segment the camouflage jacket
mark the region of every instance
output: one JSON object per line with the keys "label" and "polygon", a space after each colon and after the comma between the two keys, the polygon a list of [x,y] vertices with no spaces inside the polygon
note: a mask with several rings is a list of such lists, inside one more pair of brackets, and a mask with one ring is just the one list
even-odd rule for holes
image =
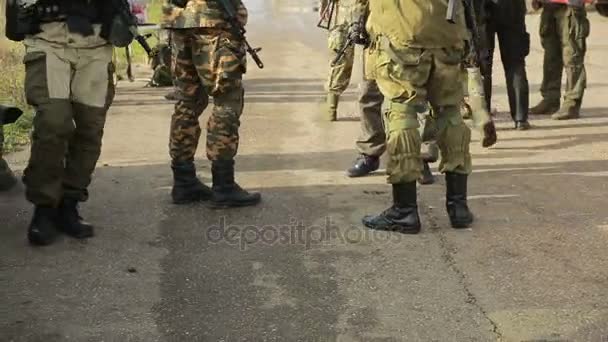
{"label": "camouflage jacket", "polygon": [[[230,26],[225,19],[225,15],[222,7],[216,0],[189,0],[185,8],[177,7],[167,0],[163,6],[162,11],[161,25],[165,28],[172,28],[176,29],[189,28],[211,28],[226,29]],[[237,10],[237,14],[239,21],[243,26],[247,24],[248,14],[247,10],[241,0],[230,0],[234,5]]]}
{"label": "camouflage jacket", "polygon": [[462,48],[466,39],[468,39],[468,34],[464,19],[464,11],[461,6],[454,25],[446,21],[447,1],[443,0],[404,0],[400,1],[388,0],[374,0],[369,2],[369,15],[366,28],[373,40],[381,36],[387,38],[392,45],[420,48]]}

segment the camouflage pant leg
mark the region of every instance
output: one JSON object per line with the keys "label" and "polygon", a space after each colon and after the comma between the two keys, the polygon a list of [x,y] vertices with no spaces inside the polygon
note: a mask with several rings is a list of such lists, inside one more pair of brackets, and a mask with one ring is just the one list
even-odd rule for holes
{"label": "camouflage pant leg", "polygon": [[246,53],[241,42],[229,36],[221,36],[199,35],[196,39],[193,50],[196,69],[204,87],[206,93],[213,97],[214,108],[207,123],[207,139],[206,148],[207,158],[212,161],[219,160],[232,160],[238,152],[239,138],[240,117],[243,111],[244,101],[244,91],[242,83],[242,76],[246,71]]}
{"label": "camouflage pant leg", "polygon": [[[326,91],[340,95],[348,88],[352,76],[352,72],[354,64],[354,58],[355,52],[354,45],[346,50],[346,52],[340,61],[334,66],[330,66],[330,72],[326,86]],[[339,50],[343,48],[347,40],[348,26],[342,25],[333,29],[330,33],[328,40],[328,47],[330,51],[330,57],[332,61],[336,57]]]}
{"label": "camouflage pant leg", "polygon": [[451,49],[439,49],[432,51],[433,70],[427,84],[428,94],[428,99],[432,107],[437,126],[437,144],[441,152],[441,161],[438,170],[443,173],[450,172],[465,174],[470,174],[472,169],[472,161],[469,147],[471,139],[471,132],[463,120],[460,109],[460,105],[463,99],[463,94],[461,81],[462,73],[460,62],[460,51]]}
{"label": "camouflage pant leg", "polygon": [[170,136],[169,143],[170,156],[173,161],[193,161],[198,145],[201,132],[199,121],[199,117],[206,107],[208,102],[208,96],[204,91],[196,68],[193,61],[193,39],[191,34],[184,32],[172,32],[173,43],[172,56],[172,73],[174,78],[174,82],[179,94],[171,120]]}

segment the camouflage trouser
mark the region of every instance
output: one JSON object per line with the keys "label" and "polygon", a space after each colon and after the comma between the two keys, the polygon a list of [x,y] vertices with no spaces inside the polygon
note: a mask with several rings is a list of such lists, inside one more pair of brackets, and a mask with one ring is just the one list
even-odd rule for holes
{"label": "camouflage trouser", "polygon": [[[330,66],[330,74],[325,88],[327,92],[334,93],[339,95],[343,93],[348,87],[351,79],[354,62],[355,49],[354,46],[349,47],[340,61],[334,66]],[[328,45],[330,52],[330,57],[332,61],[335,58],[339,50],[343,48],[347,41],[349,25],[338,25],[329,32]]]}
{"label": "camouflage trouser", "polygon": [[590,31],[590,26],[585,9],[563,5],[553,5],[545,4],[541,16],[540,31],[541,43],[544,49],[543,80],[541,86],[541,93],[544,99],[555,101],[559,101],[561,94],[561,82],[564,66],[566,70],[567,83],[563,101],[569,104],[582,100],[586,84],[586,73],[584,65],[584,61],[586,50],[586,40]]}
{"label": "camouflage trouser", "polygon": [[80,201],[85,201],[88,197],[88,188],[101,151],[101,145],[107,111],[114,97],[112,54],[111,45],[88,49],[64,47],[59,48],[41,39],[26,40],[25,71],[25,91],[28,103],[35,108],[30,160],[24,172],[27,199],[36,205],[47,206],[57,206],[64,196]]}
{"label": "camouflage trouser", "polygon": [[395,47],[380,38],[370,49],[366,70],[367,76],[376,80],[379,87],[388,102],[386,121],[388,134],[387,149],[390,157],[387,166],[388,182],[394,184],[416,181],[420,176],[422,170],[421,153],[421,137],[419,131],[418,114],[427,110],[427,103],[430,103],[437,128],[437,142],[441,152],[441,162],[439,168],[440,172],[453,172],[467,174],[471,172],[471,156],[469,151],[470,131],[463,121],[459,108],[460,104],[463,99],[460,64],[462,59],[462,51],[455,49],[420,49],[405,47]]}
{"label": "camouflage trouser", "polygon": [[221,32],[214,34],[203,34],[194,29],[173,31],[173,70],[174,82],[179,91],[179,98],[171,121],[170,144],[170,156],[175,161],[192,161],[196,152],[201,132],[198,119],[207,106],[209,97],[213,97],[214,107],[207,124],[207,138],[206,151],[208,160],[229,160],[234,158],[238,150],[240,118],[243,108],[244,91],[242,84],[242,76],[246,71],[246,53],[241,42]]}

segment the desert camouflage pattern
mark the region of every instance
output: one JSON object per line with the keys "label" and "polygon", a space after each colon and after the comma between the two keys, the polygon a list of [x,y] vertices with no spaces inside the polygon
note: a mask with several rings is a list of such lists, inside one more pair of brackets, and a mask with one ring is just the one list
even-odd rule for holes
{"label": "desert camouflage pattern", "polygon": [[417,180],[422,174],[422,160],[421,149],[422,139],[419,129],[418,114],[425,112],[430,104],[432,108],[432,116],[436,125],[436,140],[441,153],[440,171],[470,174],[472,166],[469,148],[471,136],[470,130],[465,124],[459,109],[460,104],[464,98],[461,81],[461,62],[462,50],[454,48],[430,49],[422,49],[407,47],[395,48],[385,42],[377,42],[370,50],[366,65],[366,77],[375,79],[388,104],[385,119],[387,142],[386,146],[389,157],[387,165],[388,182],[392,184],[406,183]]}
{"label": "desert camouflage pattern", "polygon": [[199,34],[192,30],[173,32],[173,73],[175,85],[178,89],[180,94],[171,122],[170,143],[170,156],[175,161],[192,161],[196,152],[201,132],[198,118],[207,107],[209,97],[213,97],[213,110],[207,123],[207,135],[206,152],[208,160],[232,160],[238,151],[240,118],[243,109],[243,95],[242,76],[246,71],[246,53],[241,42],[227,35],[207,35]]}
{"label": "desert camouflage pattern", "polygon": [[[334,0],[336,4],[334,11],[334,16],[330,24],[330,29],[340,26],[348,26],[359,19],[364,12],[369,0]],[[320,9],[321,13],[325,13],[332,0],[320,0]]]}
{"label": "desert camouflage pattern", "polygon": [[[330,63],[329,76],[325,88],[326,92],[331,92],[340,95],[347,89],[350,83],[354,64],[355,52],[355,48],[354,45],[348,48],[342,58],[337,64],[333,66]],[[330,31],[328,39],[328,47],[330,51],[330,61],[334,59],[347,42],[348,38],[348,26],[339,26]]]}
{"label": "desert camouflage pattern", "polygon": [[[161,26],[165,28],[173,28],[177,29],[188,28],[212,28],[225,29],[229,28],[229,24],[226,22],[224,13],[220,4],[213,0],[189,0],[185,8],[183,8],[173,5],[170,1],[166,1],[162,8]],[[239,21],[244,27],[247,23],[248,17],[248,13],[246,8],[240,0],[231,0],[236,10]]]}

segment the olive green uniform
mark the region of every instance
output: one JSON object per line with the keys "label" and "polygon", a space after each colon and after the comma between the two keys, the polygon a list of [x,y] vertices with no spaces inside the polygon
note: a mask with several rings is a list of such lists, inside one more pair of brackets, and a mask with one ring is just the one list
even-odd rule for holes
{"label": "olive green uniform", "polygon": [[100,37],[101,24],[93,24],[94,34],[86,37],[78,33],[71,33],[65,22],[59,21],[42,24],[40,33],[27,36],[24,41],[25,49],[25,90],[28,103],[34,107],[36,112],[33,124],[31,154],[28,165],[24,172],[27,199],[38,206],[57,207],[63,197],[85,202],[88,197],[88,187],[100,153],[106,114],[115,94],[112,79],[113,67],[111,61],[113,48],[106,40]]}
{"label": "olive green uniform", "polygon": [[544,100],[555,103],[560,103],[563,70],[565,69],[567,82],[564,94],[564,107],[574,106],[580,107],[586,86],[586,73],[584,63],[586,51],[586,39],[589,35],[590,27],[584,6],[571,6],[559,4],[542,3],[543,9],[541,14],[540,31],[541,44],[544,50],[543,77],[541,88],[541,93]]}
{"label": "olive green uniform", "polygon": [[387,165],[388,181],[393,184],[412,182],[420,177],[422,166],[420,154],[421,140],[417,115],[425,111],[429,102],[432,107],[437,126],[437,142],[441,151],[440,171],[464,174],[471,173],[471,157],[469,151],[470,131],[461,117],[459,107],[463,98],[460,63],[463,55],[463,42],[468,38],[462,12],[457,18],[457,24],[450,24],[445,19],[447,7],[443,0],[413,0],[401,1],[398,7],[392,0],[371,1],[367,30],[372,38],[366,69],[367,76],[376,80],[387,102],[386,124],[388,133],[387,148],[390,157]]}
{"label": "olive green uniform", "polygon": [[[330,61],[335,58],[339,50],[343,48],[348,39],[348,35],[351,24],[357,21],[363,13],[364,3],[362,0],[336,0],[336,6],[333,20],[330,23],[330,27],[328,41],[328,47],[330,51]],[[342,59],[334,66],[330,66],[329,76],[326,85],[326,91],[332,93],[340,95],[347,89],[351,79],[355,56],[354,43],[346,52]],[[321,8],[325,9],[328,4],[327,0],[321,2]]]}

